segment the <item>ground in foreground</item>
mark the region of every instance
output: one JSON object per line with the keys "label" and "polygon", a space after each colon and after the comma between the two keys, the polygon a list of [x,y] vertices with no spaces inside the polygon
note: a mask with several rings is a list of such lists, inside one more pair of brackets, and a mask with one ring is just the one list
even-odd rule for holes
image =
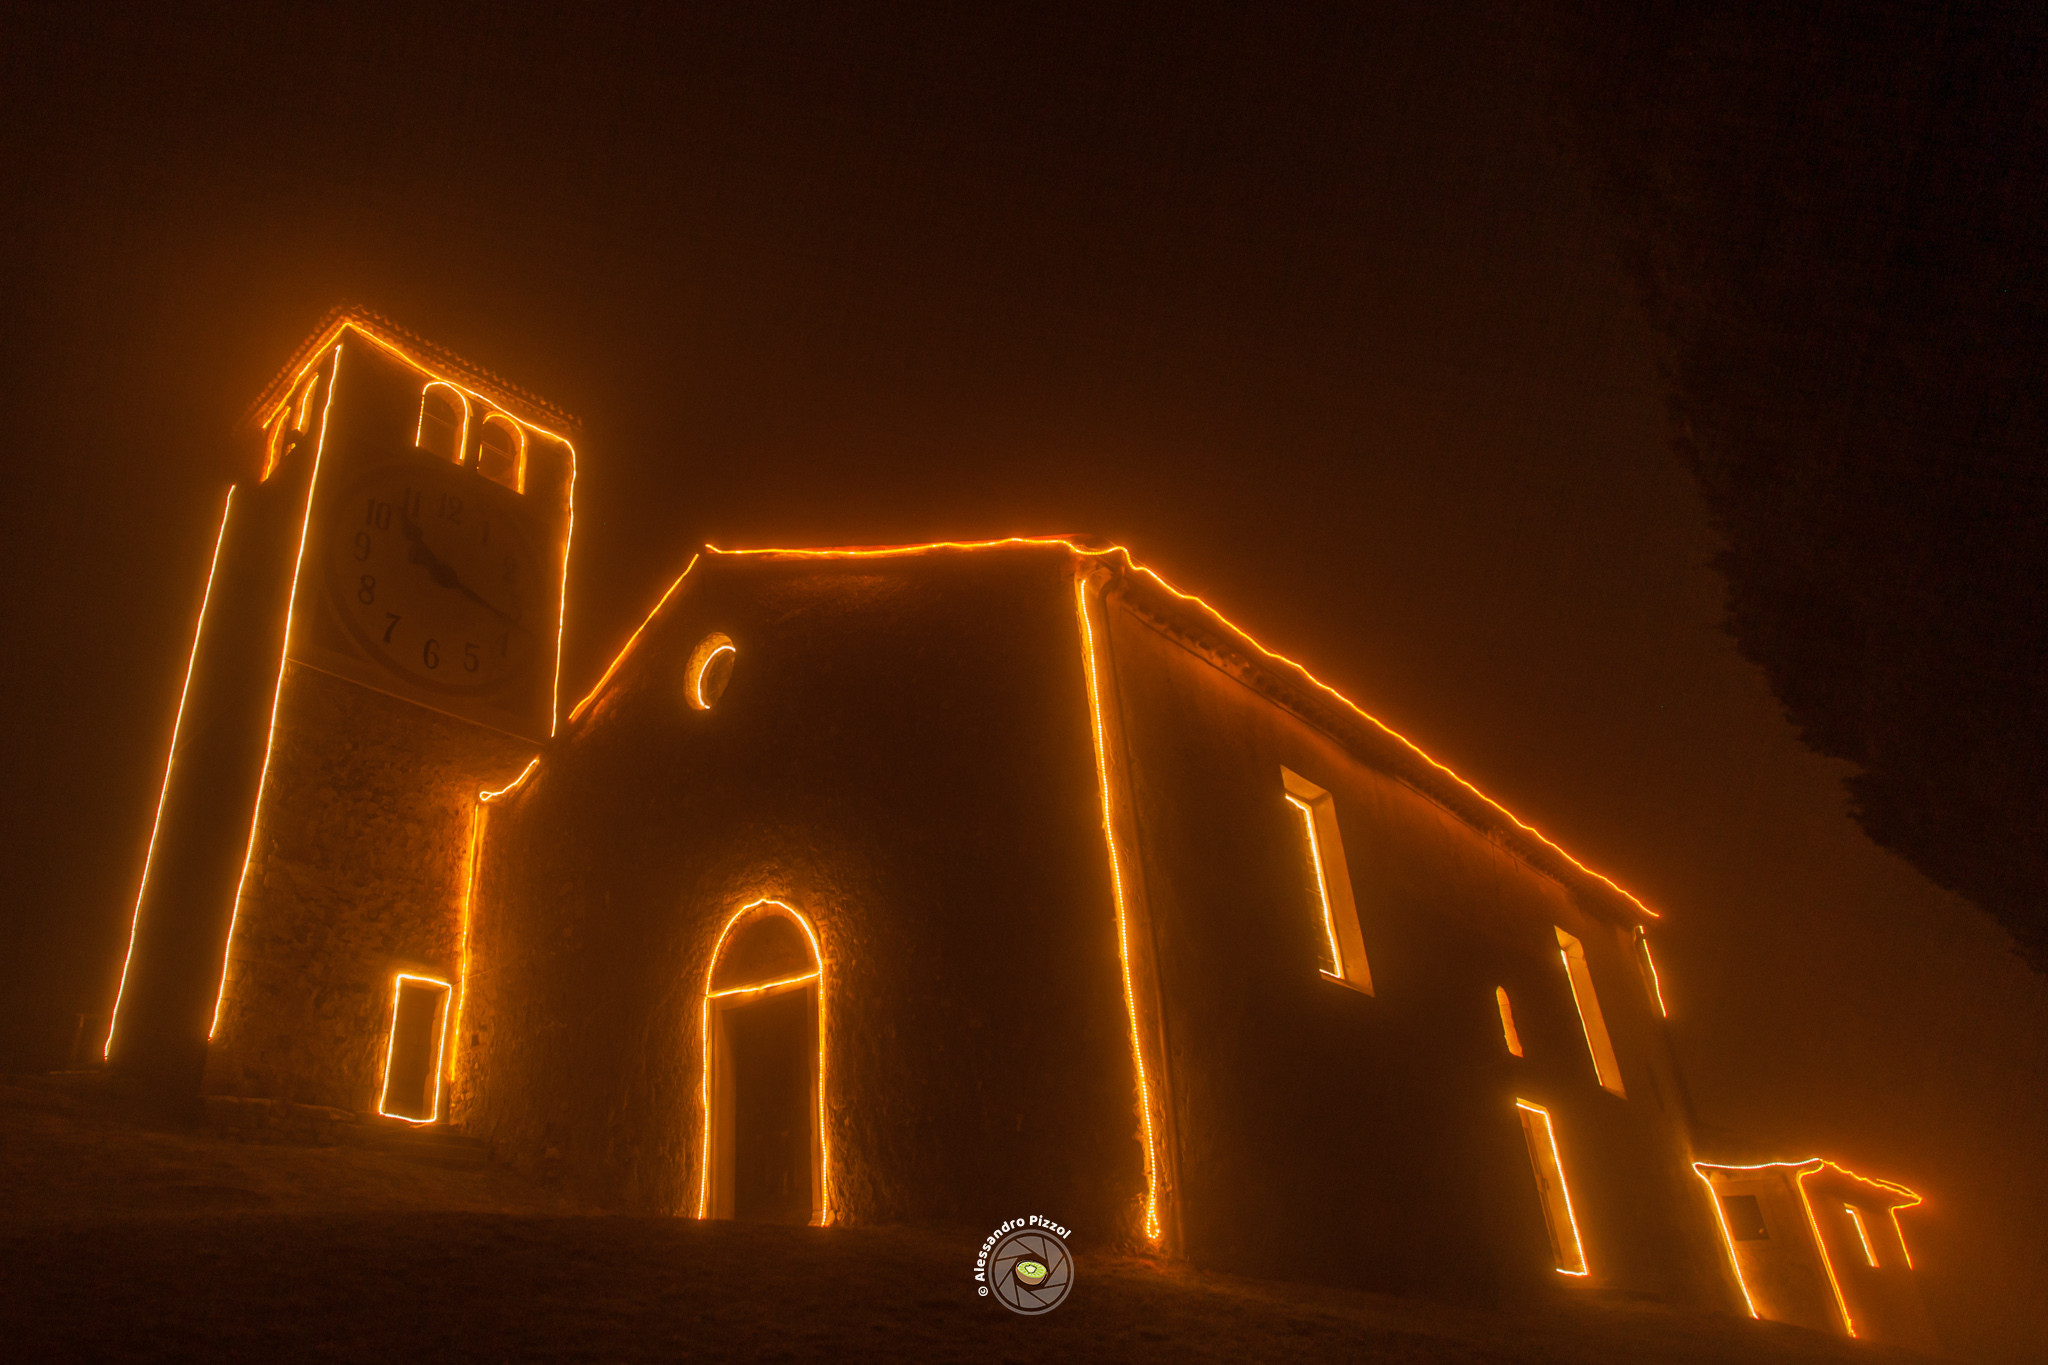
{"label": "ground in foreground", "polygon": [[1923,1359],[1746,1319],[1633,1306],[1582,1305],[1539,1312],[1490,1311],[1152,1267],[1135,1259],[1085,1258],[1069,1301],[1045,1317],[1021,1318],[974,1294],[972,1239],[907,1229],[806,1229],[612,1216],[583,1209],[502,1169],[443,1170],[364,1148],[261,1145],[206,1131],[149,1129],[125,1118],[84,1081],[14,1079],[0,1084],[0,1335],[15,1358],[375,1361],[743,1359],[1318,1361],[1768,1362],[1903,1361]]}

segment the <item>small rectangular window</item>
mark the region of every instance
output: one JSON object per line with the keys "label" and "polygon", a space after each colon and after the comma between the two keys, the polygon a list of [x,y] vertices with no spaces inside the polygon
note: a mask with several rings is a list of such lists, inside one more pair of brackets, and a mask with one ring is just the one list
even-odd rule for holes
{"label": "small rectangular window", "polygon": [[1718,1195],[1723,1216],[1731,1240],[1738,1241],[1767,1240],[1769,1236],[1762,1214],[1758,1197],[1753,1194]]}
{"label": "small rectangular window", "polygon": [[438,1116],[440,1066],[450,988],[447,982],[403,972],[396,977],[392,1023],[388,1043],[383,1092],[378,1107],[381,1114],[417,1123],[432,1123]]}
{"label": "small rectangular window", "polygon": [[1617,1096],[1626,1097],[1619,1066],[1593,984],[1582,942],[1558,927],[1555,931],[1567,972],[1570,985],[1601,1086]]}
{"label": "small rectangular window", "polygon": [[1516,1104],[1533,1167],[1556,1267],[1561,1274],[1586,1275],[1587,1269],[1549,1114],[1541,1107],[1517,1098]]}
{"label": "small rectangular window", "polygon": [[1503,986],[1496,990],[1497,1003],[1505,1042],[1508,1050],[1513,1056],[1522,1057],[1524,1052],[1514,1020],[1510,1000]]}
{"label": "small rectangular window", "polygon": [[1373,986],[1331,794],[1282,767],[1284,795],[1295,816],[1315,888],[1320,918],[1321,970],[1325,978],[1345,984],[1372,995]]}

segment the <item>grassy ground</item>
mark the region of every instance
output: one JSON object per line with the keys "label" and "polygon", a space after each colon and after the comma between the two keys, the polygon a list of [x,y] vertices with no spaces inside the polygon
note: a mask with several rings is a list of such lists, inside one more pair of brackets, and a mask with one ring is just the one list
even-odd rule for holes
{"label": "grassy ground", "polygon": [[399,1361],[700,1360],[1009,1360],[1693,1362],[1899,1362],[1924,1359],[1744,1319],[1592,1304],[1537,1312],[1494,1312],[1153,1267],[1136,1259],[1084,1258],[1068,1302],[1042,1318],[1021,1319],[973,1293],[973,1239],[894,1228],[813,1230],[614,1216],[579,1207],[502,1169],[442,1170],[363,1148],[262,1144],[202,1130],[155,1130],[130,1121],[88,1080],[11,1078],[0,1092],[0,1355],[23,1360]]}

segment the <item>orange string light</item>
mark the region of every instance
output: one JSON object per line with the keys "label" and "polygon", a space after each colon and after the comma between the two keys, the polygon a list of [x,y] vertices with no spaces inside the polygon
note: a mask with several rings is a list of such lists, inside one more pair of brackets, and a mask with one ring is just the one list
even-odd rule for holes
{"label": "orange string light", "polygon": [[635,629],[623,647],[619,650],[591,690],[570,710],[567,720],[573,724],[601,693],[636,646],[643,633],[674,595],[702,557],[693,554],[682,573],[674,580],[655,605]]}
{"label": "orange string light", "polygon": [[720,999],[737,995],[757,994],[817,979],[821,973],[813,971],[790,977],[749,986],[729,988],[725,990],[709,992],[707,998]]}
{"label": "orange string light", "polygon": [[[252,814],[250,841],[231,914],[227,948],[224,952],[221,983],[208,1035],[209,1039],[217,1034],[225,999],[228,965],[261,817],[275,735],[298,584],[331,405],[338,385],[338,368],[342,337],[350,332],[435,383],[445,385],[463,396],[465,441],[470,400],[502,413],[500,405],[350,317],[336,320],[310,349],[311,357],[292,380],[287,395],[331,353],[334,366],[325,379],[325,398],[287,608],[285,635],[257,799]],[[577,461],[575,446],[568,438],[537,423],[504,413],[520,427],[559,442],[568,453],[570,466],[558,607],[557,639],[550,711],[550,735],[558,728],[562,636],[566,621],[566,585],[570,549],[573,541],[574,495]]]}
{"label": "orange string light", "polygon": [[1108,758],[1095,639],[1084,576],[1075,576],[1076,608],[1080,623],[1092,721],[1092,728],[1103,815],[1103,822],[1116,914],[1122,982],[1145,1136],[1147,1194],[1144,1218],[1145,1238],[1156,1241],[1163,1235],[1159,1215],[1159,1162],[1148,1079],[1131,968],[1127,910],[1120,853],[1115,832]]}
{"label": "orange string light", "polygon": [[[553,677],[551,685],[550,738],[558,733],[561,721],[559,701],[563,642],[566,626],[566,592],[574,525],[574,490],[577,472],[574,448],[565,440],[563,444],[570,452],[569,485],[567,495],[566,520],[558,594],[557,648],[555,652]],[[524,464],[522,458],[521,483],[524,479]]]}
{"label": "orange string light", "polygon": [[878,547],[722,549],[706,545],[708,553],[732,555],[780,555],[855,558],[911,555],[943,550],[979,550],[1011,546],[1059,545],[1075,554],[1092,558],[1119,556],[1129,569],[1146,577],[1174,598],[1197,606],[1263,656],[1295,671],[1309,683],[1429,764],[1586,875],[1601,882],[1651,918],[1660,914],[1613,880],[1582,863],[1555,842],[1383,722],[1322,681],[1300,663],[1269,650],[1200,596],[1181,592],[1154,571],[1138,563],[1125,546],[1091,549],[1063,537],[1011,537],[979,541],[945,541]]}
{"label": "orange string light", "polygon": [[[449,1019],[447,1009],[450,987],[448,982],[419,974],[401,972],[395,978],[391,1029],[387,1041],[387,1055],[383,1089],[378,1102],[378,1112],[381,1116],[394,1118],[420,1127],[437,1122],[441,1083],[442,1055],[445,1049]],[[429,1073],[433,1078],[433,1090],[429,1116],[424,1119],[411,1116],[390,1113],[384,1108],[390,1097],[391,1065],[395,1050],[399,1001],[405,981],[416,981],[439,987],[441,991],[441,1028],[438,1036],[435,1063]]]}
{"label": "orange string light", "polygon": [[[702,1133],[699,1151],[700,1185],[697,1213],[699,1220],[709,1217],[709,1184],[712,1149],[712,1109],[711,1090],[712,1054],[711,1012],[714,1000],[733,995],[752,994],[813,980],[817,981],[818,1035],[817,1066],[817,1130],[819,1139],[820,1225],[831,1224],[830,1142],[826,1116],[827,1020],[826,962],[818,933],[803,915],[782,901],[764,897],[739,908],[722,926],[706,968],[704,993],[700,1001],[701,1099]],[[735,925],[763,906],[772,907],[791,919],[803,930],[811,949],[815,970],[798,976],[749,987],[714,992],[711,985],[726,942]]]}
{"label": "orange string light", "polygon": [[225,500],[200,607],[196,620],[164,771],[131,923],[131,929],[103,1051],[103,1059],[109,1058],[137,938],[139,919],[167,797],[186,705],[196,665],[197,655],[231,510],[234,488],[230,486]]}
{"label": "orange string light", "polygon": [[[463,384],[417,356],[351,318],[341,318],[328,329],[328,339],[349,330],[436,383],[445,384],[477,402],[505,415],[525,429],[560,443],[569,454],[569,479],[558,603],[557,645],[551,696],[550,735],[557,733],[560,721],[559,702],[562,643],[566,622],[566,586],[574,523],[574,492],[578,469],[577,452],[568,437],[532,421],[508,413],[487,396]],[[524,450],[522,446],[522,489],[524,481]],[[329,389],[331,395],[334,380],[330,376]]]}
{"label": "orange string light", "polygon": [[[1692,1168],[1707,1188],[1730,1261],[1753,1318],[1761,1316],[1748,1289],[1718,1195],[1707,1172],[1711,1170],[1733,1173],[1776,1171],[1791,1175],[1847,1334],[1853,1338],[1859,1336],[1850,1313],[1833,1262],[1804,1183],[1806,1178],[1828,1168],[1854,1181],[1875,1186],[1902,1199],[1888,1208],[1896,1231],[1898,1210],[1920,1205],[1924,1198],[1901,1184],[1859,1174],[1831,1160],[1816,1157],[1792,1162],[1775,1162],[1733,1166],[1694,1161]],[[1865,1231],[1860,1215],[1855,1219],[1859,1234]],[[1864,1242],[1866,1254],[1871,1254],[1866,1234]],[[1900,1247],[1906,1249],[1901,1230]],[[1907,1249],[1907,1263],[1911,1267],[1910,1253]]]}
{"label": "orange string light", "polygon": [[462,1034],[461,1026],[465,1008],[467,984],[470,968],[470,941],[476,885],[480,868],[480,855],[487,810],[481,799],[472,809],[460,920],[460,936],[458,958],[458,982],[451,1043],[448,1048],[448,1064],[447,1079],[452,1083],[460,1050]]}
{"label": "orange string light", "polygon": [[[500,424],[510,432],[513,442],[514,480],[511,486],[514,492],[524,494],[526,462],[527,438],[523,427],[514,417],[500,409],[494,407],[481,424],[483,431],[488,432],[494,423]],[[481,470],[481,452],[477,466]]]}
{"label": "orange string light", "polygon": [[1873,1245],[1870,1240],[1861,1212],[1853,1205],[1845,1204],[1844,1209],[1848,1214],[1858,1234],[1868,1265],[1875,1268],[1879,1263]]}
{"label": "orange string light", "polygon": [[1314,866],[1326,935],[1335,971],[1325,974],[1341,981],[1345,975],[1342,954],[1339,945],[1315,822],[1314,810],[1307,804],[1288,792],[1284,799],[1300,812],[1306,828],[1312,862]]}
{"label": "orange string light", "polygon": [[1859,1335],[1851,1315],[1829,1252],[1820,1230],[1819,1223],[1804,1183],[1805,1178],[1820,1167],[1794,1171],[1794,1185],[1798,1192],[1815,1244],[1819,1249],[1830,1287],[1848,1336],[1855,1338]]}
{"label": "orange string light", "polygon": [[523,785],[528,778],[537,768],[541,760],[537,755],[526,766],[510,783],[500,789],[479,791],[479,802],[489,802],[503,797],[513,792]]}
{"label": "orange string light", "polygon": [[338,370],[341,347],[338,341],[333,350],[313,462],[309,477],[285,620],[283,641],[257,795],[252,814],[249,839],[231,913],[230,925],[223,953],[220,983],[208,1035],[209,1041],[217,1034],[224,1004],[235,931],[261,825],[260,817],[275,743],[277,722],[288,661],[296,598],[313,503],[333,399],[338,386]]}
{"label": "orange string light", "polygon": [[1514,1102],[1517,1108],[1537,1116],[1550,1149],[1553,1169],[1557,1173],[1558,1191],[1564,1205],[1567,1227],[1572,1236],[1574,1255],[1578,1269],[1556,1266],[1558,1273],[1581,1277],[1590,1275],[1569,1194],[1568,1182],[1557,1144],[1552,1120],[1548,1111],[1543,1107],[1518,1098]]}
{"label": "orange string light", "polygon": [[721,655],[729,653],[736,654],[736,647],[729,643],[718,646],[709,652],[701,662],[691,682],[695,705],[700,710],[709,709],[711,703],[704,696],[703,681],[716,659]]}
{"label": "orange string light", "polygon": [[1732,1234],[1728,1226],[1719,1195],[1705,1171],[1703,1163],[1694,1162],[1693,1167],[1695,1173],[1706,1187],[1710,1204],[1712,1208],[1728,1254],[1730,1266],[1734,1269],[1738,1286],[1744,1297],[1750,1316],[1754,1319],[1760,1319],[1761,1315],[1747,1287],[1735,1249]]}
{"label": "orange string light", "polygon": [[427,401],[436,388],[445,388],[452,393],[460,414],[460,419],[457,430],[458,437],[453,462],[458,465],[464,464],[467,447],[467,435],[470,419],[470,407],[464,391],[448,381],[436,380],[427,384],[422,391],[414,445],[416,449],[424,450],[424,425],[427,415]]}
{"label": "orange string light", "polygon": [[1638,928],[1636,939],[1644,963],[1647,967],[1653,996],[1661,1017],[1669,1018],[1668,1009],[1661,991],[1661,979],[1652,955],[1647,934]]}

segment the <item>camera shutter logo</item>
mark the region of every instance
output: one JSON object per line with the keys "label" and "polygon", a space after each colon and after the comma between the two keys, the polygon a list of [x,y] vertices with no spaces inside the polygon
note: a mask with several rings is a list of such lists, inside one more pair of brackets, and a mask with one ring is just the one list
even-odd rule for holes
{"label": "camera shutter logo", "polygon": [[1012,1311],[1025,1315],[1038,1315],[1056,1308],[1067,1296],[1073,1281],[1072,1256],[1062,1238],[1043,1227],[1025,1227],[1009,1234],[996,1243],[988,1258],[988,1281],[995,1297]]}

